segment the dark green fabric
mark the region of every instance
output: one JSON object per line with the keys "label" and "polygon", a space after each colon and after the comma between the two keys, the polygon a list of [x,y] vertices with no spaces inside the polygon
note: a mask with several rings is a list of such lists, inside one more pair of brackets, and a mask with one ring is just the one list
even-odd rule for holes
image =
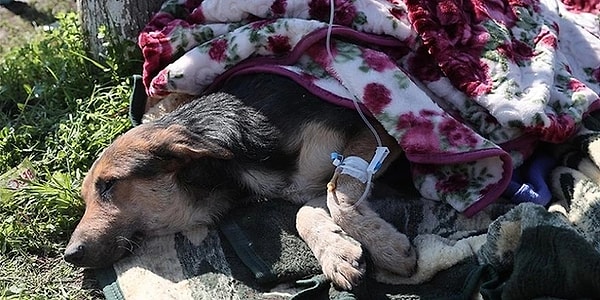
{"label": "dark green fabric", "polygon": [[501,274],[491,266],[482,266],[478,275],[482,281],[481,294],[485,300],[510,300],[531,299],[543,297],[552,297],[564,299],[600,299],[600,254],[587,242],[582,237],[567,229],[553,226],[538,226],[523,230],[521,240],[526,242],[519,245],[515,254],[513,270],[509,273]]}
{"label": "dark green fabric", "polygon": [[253,273],[256,280],[260,283],[268,283],[274,281],[276,275],[272,273],[269,267],[256,252],[253,247],[253,243],[247,238],[245,234],[234,221],[230,220],[222,223],[219,227],[222,233],[232,246],[234,251],[242,261]]}
{"label": "dark green fabric", "polygon": [[430,280],[424,283],[416,285],[390,285],[379,283],[373,280],[367,280],[366,289],[356,292],[360,299],[402,299],[401,296],[410,299],[432,299],[444,300],[461,299],[472,299],[478,288],[478,285],[467,286],[465,283],[470,274],[479,267],[474,256],[446,270],[441,271]]}
{"label": "dark green fabric", "polygon": [[225,236],[230,236],[234,238],[226,238],[228,242],[237,244],[226,246],[235,249],[243,249],[237,251],[248,270],[256,269],[256,262],[270,266],[271,271],[274,275],[272,283],[264,280],[254,288],[267,287],[279,282],[296,282],[296,287],[309,286],[296,295],[293,299],[330,299],[343,300],[366,299],[402,299],[399,297],[421,297],[421,299],[469,299],[478,288],[477,284],[465,285],[465,281],[471,272],[478,267],[475,257],[470,258],[447,270],[441,272],[429,282],[418,285],[390,285],[379,283],[367,277],[362,284],[351,292],[336,290],[321,274],[320,267],[309,248],[305,244],[297,235],[295,228],[295,216],[299,207],[286,202],[270,201],[256,204],[250,204],[241,209],[235,210],[225,218],[226,230],[221,227],[221,233]]}
{"label": "dark green fabric", "polygon": [[140,124],[144,113],[147,97],[143,83],[141,75],[132,75],[132,92],[129,99],[130,103],[129,108],[129,119],[133,126],[136,126]]}
{"label": "dark green fabric", "polygon": [[567,299],[600,298],[600,254],[582,237],[571,230],[552,226],[539,226],[522,231],[521,241],[527,241],[520,244],[515,255],[514,270],[506,282],[502,294],[502,298],[507,300],[530,299],[545,296],[557,297]]}
{"label": "dark green fabric", "polygon": [[125,300],[122,292],[117,282],[117,276],[114,269],[112,267],[108,268],[99,269],[95,270],[95,275],[99,285],[103,292],[103,293],[107,300]]}
{"label": "dark green fabric", "polygon": [[[252,263],[245,265],[251,269],[255,268],[258,261],[261,265],[261,269],[266,268],[272,276],[264,277],[261,283],[267,284],[269,283],[288,282],[311,277],[321,273],[321,269],[316,259],[309,248],[298,236],[295,226],[295,216],[299,206],[280,200],[246,204],[243,208],[235,209],[225,217],[222,224],[227,224],[225,232],[223,227],[220,228],[221,232],[232,245],[238,251],[244,253],[242,261]],[[244,239],[238,239],[241,235]]]}
{"label": "dark green fabric", "polygon": [[479,291],[482,297],[487,300],[492,300],[501,299],[502,290],[506,279],[497,272],[492,266],[488,265],[483,265],[478,268],[470,275],[469,280],[470,283],[474,282],[481,283]]}

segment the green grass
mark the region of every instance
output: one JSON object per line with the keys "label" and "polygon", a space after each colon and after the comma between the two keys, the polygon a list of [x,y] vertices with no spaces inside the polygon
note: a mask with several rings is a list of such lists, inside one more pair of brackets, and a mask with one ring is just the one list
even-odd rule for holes
{"label": "green grass", "polygon": [[29,299],[82,299],[98,297],[97,292],[82,289],[82,271],[65,263],[60,257],[70,233],[83,213],[83,204],[78,193],[83,176],[99,152],[119,134],[130,127],[127,115],[130,87],[129,76],[141,67],[139,60],[124,60],[121,49],[108,47],[101,63],[89,58],[74,14],[59,16],[60,28],[40,34],[32,43],[7,51],[0,59],[0,127],[0,167],[1,175],[29,160],[36,178],[16,192],[0,188],[0,292],[0,298]]}

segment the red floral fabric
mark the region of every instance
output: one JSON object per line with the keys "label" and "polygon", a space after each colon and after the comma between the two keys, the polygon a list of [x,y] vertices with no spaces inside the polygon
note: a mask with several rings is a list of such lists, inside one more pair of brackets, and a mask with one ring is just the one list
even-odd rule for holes
{"label": "red floral fabric", "polygon": [[[140,35],[139,41],[144,57],[144,82],[150,95],[159,97],[174,93],[201,94],[209,91],[227,77],[244,72],[272,72],[291,77],[325,100],[354,108],[354,101],[379,121],[398,142],[411,162],[411,172],[415,185],[423,197],[443,201],[470,216],[500,196],[510,180],[513,168],[520,166],[539,142],[562,143],[578,132],[583,116],[597,107],[600,88],[600,30],[594,13],[596,2],[535,0],[334,0],[333,26],[329,28],[331,4],[329,0],[227,0],[168,0]],[[325,42],[330,32],[332,39],[328,48]]]}

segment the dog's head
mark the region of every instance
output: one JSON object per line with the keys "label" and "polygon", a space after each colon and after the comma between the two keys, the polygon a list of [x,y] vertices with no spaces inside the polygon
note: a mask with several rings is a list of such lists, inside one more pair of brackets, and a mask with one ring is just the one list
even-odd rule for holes
{"label": "dog's head", "polygon": [[232,153],[227,149],[199,136],[179,125],[161,126],[151,123],[138,126],[119,137],[100,155],[87,174],[82,185],[82,196],[86,205],[85,213],[72,236],[65,252],[65,260],[78,266],[94,268],[108,266],[132,250],[141,236],[173,233],[196,224],[210,223],[215,216],[225,211],[228,207],[228,196],[224,173],[220,173],[218,165],[232,157]]}

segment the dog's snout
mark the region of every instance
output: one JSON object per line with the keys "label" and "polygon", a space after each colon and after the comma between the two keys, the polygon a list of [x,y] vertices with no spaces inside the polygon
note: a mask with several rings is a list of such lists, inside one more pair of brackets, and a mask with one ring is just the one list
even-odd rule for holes
{"label": "dog's snout", "polygon": [[81,244],[75,244],[73,245],[69,245],[65,251],[64,254],[64,259],[68,262],[75,265],[80,265],[85,255],[85,246]]}

